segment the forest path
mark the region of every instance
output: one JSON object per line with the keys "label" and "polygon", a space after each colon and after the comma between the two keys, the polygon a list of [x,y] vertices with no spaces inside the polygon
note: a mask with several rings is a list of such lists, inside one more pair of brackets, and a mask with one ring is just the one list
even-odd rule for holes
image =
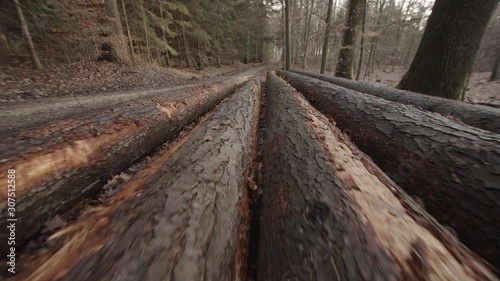
{"label": "forest path", "polygon": [[64,97],[53,97],[44,99],[28,100],[14,103],[0,104],[0,135],[7,136],[22,129],[38,126],[50,121],[55,120],[83,115],[92,111],[107,109],[117,105],[161,94],[164,95],[170,93],[173,95],[180,95],[179,90],[197,87],[219,83],[235,78],[244,80],[266,69],[273,68],[273,65],[266,64],[248,68],[226,75],[193,81],[187,81],[183,84],[172,86],[140,90],[141,89],[102,93],[86,96]]}

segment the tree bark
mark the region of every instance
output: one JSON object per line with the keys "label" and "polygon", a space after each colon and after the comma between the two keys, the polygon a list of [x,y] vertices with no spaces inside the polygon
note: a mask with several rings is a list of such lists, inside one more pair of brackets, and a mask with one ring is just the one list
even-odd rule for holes
{"label": "tree bark", "polygon": [[333,119],[341,130],[347,133],[356,145],[373,159],[376,164],[411,195],[419,197],[425,204],[427,211],[441,223],[454,229],[462,242],[497,268],[500,268],[500,205],[500,171],[500,135],[457,123],[439,115],[367,95],[314,79],[287,72],[280,72],[296,89],[304,94],[319,111]]}
{"label": "tree bark", "polygon": [[[7,169],[16,169],[17,175],[22,175],[17,180],[16,198],[17,218],[21,221],[16,230],[16,242],[19,246],[39,231],[45,222],[46,218],[62,212],[69,208],[80,199],[94,193],[108,180],[110,175],[114,175],[119,173],[166,141],[172,138],[185,126],[207,112],[236,89],[242,79],[231,79],[222,83],[199,87],[140,100],[83,116],[51,122],[41,127],[22,131],[1,141],[0,159],[6,159],[0,165],[0,176],[6,177]],[[0,238],[6,240],[7,188],[0,191]],[[6,253],[8,247],[1,247],[0,255]]]}
{"label": "tree bark", "polygon": [[322,55],[321,65],[320,72],[322,74],[324,74],[326,69],[328,55],[328,51],[329,39],[331,31],[332,12],[333,6],[333,0],[329,0],[328,4],[327,15],[326,23],[325,28],[323,44]]}
{"label": "tree bark", "polygon": [[476,1],[472,0],[458,0],[454,1],[442,0],[436,0],[418,49],[410,68],[399,83],[398,88],[424,94],[459,100],[463,100],[468,80],[480,42],[492,13],[497,5],[499,0]]}
{"label": "tree bark", "polygon": [[285,70],[290,70],[291,68],[291,36],[290,15],[290,0],[285,0],[285,52]]}
{"label": "tree bark", "polygon": [[148,25],[147,21],[148,21],[145,11],[144,5],[144,1],[142,0],[140,0],[141,11],[142,15],[143,28],[144,32],[144,37],[146,48],[147,55],[149,64],[151,64],[152,63],[151,58],[151,54],[149,44]]}
{"label": "tree bark", "polygon": [[366,0],[363,0],[362,20],[362,29],[360,45],[360,52],[358,66],[356,76],[356,81],[358,81],[359,80],[362,68],[364,47],[365,28],[366,24],[366,14],[367,4]]}
{"label": "tree bark", "polygon": [[[249,217],[247,189],[247,182],[255,153],[257,127],[259,112],[260,81],[254,79],[247,83],[219,106],[215,112],[171,149],[165,152],[134,178],[117,194],[87,217],[55,234],[63,238],[59,244],[43,253],[33,262],[27,265],[25,271],[15,276],[14,280],[141,280],[158,280],[168,278],[172,280],[245,280],[246,255],[248,239]],[[64,271],[59,270],[64,265]]]}
{"label": "tree bark", "polygon": [[348,16],[341,48],[340,50],[335,76],[350,79],[352,79],[353,74],[354,62],[354,50],[357,32],[362,18],[362,12],[363,4],[364,0],[350,0]]}
{"label": "tree bark", "polygon": [[113,35],[115,36],[116,40],[115,44],[112,44],[114,48],[113,49],[114,53],[118,56],[118,60],[127,64],[129,64],[132,62],[130,50],[125,37],[122,24],[119,10],[117,0],[107,0],[107,8],[109,17],[112,19],[113,31]]}
{"label": "tree bark", "polygon": [[402,190],[389,179],[335,127],[297,92],[274,74],[270,74],[267,81],[268,97],[267,124],[264,150],[267,156],[264,160],[264,189],[262,208],[260,240],[259,280],[409,280],[429,280],[433,278],[441,280],[495,280],[496,278],[481,261],[460,244],[430,216],[413,202]]}
{"label": "tree bark", "polygon": [[126,30],[127,34],[127,38],[129,51],[131,62],[134,66],[135,64],[135,57],[133,43],[129,25],[128,18],[126,10],[126,6],[124,0],[121,0],[121,4],[123,12]]}
{"label": "tree bark", "polygon": [[24,37],[27,42],[28,48],[34,69],[39,70],[43,68],[38,57],[36,50],[34,46],[30,32],[26,21],[24,17],[23,12],[18,0],[13,0],[14,4],[22,31]]}
{"label": "tree bark", "polygon": [[335,84],[346,88],[376,96],[387,100],[410,105],[429,111],[438,113],[469,125],[496,133],[500,133],[500,111],[489,107],[474,105],[467,103],[425,95],[371,84],[362,82],[358,82],[336,77],[331,77],[303,71],[293,70],[293,72],[311,77]]}
{"label": "tree bark", "polygon": [[500,51],[499,54],[498,58],[497,58],[491,75],[490,80],[491,81],[495,81],[500,80]]}

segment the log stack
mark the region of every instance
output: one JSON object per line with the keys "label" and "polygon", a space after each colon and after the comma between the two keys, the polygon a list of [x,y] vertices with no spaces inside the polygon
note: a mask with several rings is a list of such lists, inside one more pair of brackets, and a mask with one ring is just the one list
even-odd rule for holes
{"label": "log stack", "polygon": [[423,210],[382,172],[337,129],[293,88],[273,74],[269,74],[267,81],[267,122],[264,152],[264,188],[260,239],[259,280],[461,280],[496,280],[496,278],[476,256],[470,252]]}
{"label": "log stack", "polygon": [[[244,80],[234,78],[223,82],[143,99],[119,105],[109,109],[71,118],[54,121],[31,129],[19,131],[0,141],[0,178],[7,178],[7,169],[16,169],[16,217],[18,221],[16,232],[16,242],[18,246],[26,241],[40,230],[48,217],[62,212],[72,206],[80,199],[87,197],[103,186],[109,178],[127,168],[134,162],[150,153],[167,140],[172,139],[182,128],[210,110],[235,90]],[[6,230],[7,206],[7,188],[2,188],[0,192],[0,240],[5,240],[8,234]],[[1,247],[0,254],[4,255],[9,247]]]}
{"label": "log stack", "polygon": [[430,96],[412,92],[386,87],[376,85],[337,77],[333,77],[314,73],[296,70],[291,71],[295,73],[328,82],[356,91],[379,97],[387,100],[410,105],[426,110],[437,113],[457,119],[466,124],[496,133],[500,133],[500,110],[491,107],[471,104],[459,101]]}
{"label": "log stack", "polygon": [[385,100],[315,79],[288,72],[279,72],[293,87],[299,91],[321,112],[330,118],[365,153],[370,156],[377,165],[408,193],[423,202],[427,211],[441,223],[453,229],[464,244],[498,268],[500,267],[500,135],[457,123],[438,114],[420,110],[414,107]]}
{"label": "log stack", "polygon": [[12,280],[209,280],[244,280],[249,221],[247,191],[247,182],[255,152],[257,124],[259,113],[260,82],[252,79],[220,105],[206,120],[127,183],[123,190],[102,206],[87,214],[85,218],[53,235],[51,239],[62,239],[53,248],[41,253]]}

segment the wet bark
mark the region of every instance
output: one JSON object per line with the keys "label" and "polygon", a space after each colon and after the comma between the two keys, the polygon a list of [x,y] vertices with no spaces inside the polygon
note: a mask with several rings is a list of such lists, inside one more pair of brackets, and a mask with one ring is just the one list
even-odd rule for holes
{"label": "wet bark", "polygon": [[457,101],[410,92],[387,87],[379,86],[367,83],[353,81],[336,77],[331,77],[303,71],[293,70],[293,72],[325,81],[347,88],[400,103],[410,105],[447,116],[450,116],[463,122],[468,125],[491,131],[496,133],[500,133],[500,113],[498,110],[483,106],[479,106]]}
{"label": "wet bark", "polygon": [[[21,131],[2,140],[0,147],[0,158],[5,160],[0,165],[0,176],[6,177],[7,169],[15,168],[18,175],[16,193],[17,217],[21,222],[16,229],[16,242],[18,246],[38,232],[48,217],[62,212],[73,205],[79,200],[94,193],[112,176],[120,172],[174,136],[185,126],[207,112],[236,89],[242,79],[232,79],[224,82],[157,96],[136,101],[82,116],[51,122],[40,127]],[[0,234],[2,241],[8,234],[5,226],[7,213],[7,189],[0,190]],[[1,247],[1,254],[7,251],[7,247]]]}
{"label": "wet bark", "polygon": [[483,264],[441,227],[382,172],[321,114],[311,107],[304,98],[282,80],[271,74],[267,79],[268,115],[264,165],[264,189],[261,222],[259,280],[429,280],[433,277],[443,280],[457,280],[462,279],[481,280],[496,279]]}
{"label": "wet bark", "polygon": [[179,142],[161,155],[129,182],[124,188],[101,207],[75,223],[55,234],[62,238],[56,246],[39,254],[31,264],[25,266],[26,270],[15,276],[14,280],[81,280],[205,280],[245,280],[245,262],[249,221],[247,191],[247,182],[255,153],[257,125],[259,113],[260,82],[254,79],[247,83],[219,106],[216,111]]}
{"label": "wet bark", "polygon": [[462,242],[496,267],[500,268],[500,205],[500,135],[491,133],[454,122],[442,116],[353,91],[312,78],[308,78],[288,72],[280,72],[291,85],[304,94],[307,99],[321,112],[331,118],[342,131],[346,132],[357,146],[372,158],[374,162],[408,193],[421,199],[425,205],[427,211],[441,223],[454,229]]}

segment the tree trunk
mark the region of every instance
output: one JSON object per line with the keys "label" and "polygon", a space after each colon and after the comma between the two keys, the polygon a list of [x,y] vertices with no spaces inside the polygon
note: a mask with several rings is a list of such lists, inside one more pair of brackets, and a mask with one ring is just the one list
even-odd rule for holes
{"label": "tree trunk", "polygon": [[107,0],[107,11],[109,16],[112,20],[114,42],[112,44],[113,48],[112,50],[116,55],[118,60],[123,63],[130,64],[132,60],[130,54],[130,50],[126,39],[124,35],[122,23],[117,1],[118,0]]}
{"label": "tree trunk", "polygon": [[379,86],[367,83],[353,81],[341,78],[333,77],[307,72],[293,70],[293,72],[311,77],[335,84],[343,87],[375,96],[380,97],[387,100],[410,105],[443,115],[475,127],[490,131],[496,133],[500,133],[500,111],[489,107],[474,105],[467,103],[440,98],[396,89],[387,87]]}
{"label": "tree trunk", "polygon": [[259,80],[252,80],[221,104],[216,111],[169,150],[165,152],[134,178],[117,194],[87,217],[55,234],[63,237],[63,242],[51,248],[27,266],[25,271],[15,276],[14,280],[157,280],[168,277],[174,280],[245,280],[246,256],[250,218],[248,209],[247,182],[255,153],[256,137],[259,109]]}
{"label": "tree trunk", "polygon": [[333,0],[329,0],[328,4],[327,15],[323,44],[322,55],[321,66],[320,73],[324,74],[326,69],[327,60],[328,54],[328,49],[329,39],[331,31],[332,12],[333,6]]}
{"label": "tree trunk", "polygon": [[305,28],[304,37],[304,51],[302,61],[302,69],[306,69],[307,67],[308,49],[310,43],[309,42],[311,28],[312,12],[312,11],[314,7],[314,0],[310,0],[312,1],[310,3],[306,3],[306,16],[305,25],[304,30]]}
{"label": "tree trunk", "polygon": [[268,96],[267,124],[264,151],[267,156],[264,160],[264,191],[262,202],[260,232],[259,280],[265,281],[286,280],[356,280],[430,280],[434,278],[442,280],[495,280],[496,278],[485,265],[464,247],[388,178],[336,128],[298,93],[274,74],[269,74],[267,81]]}
{"label": "tree trunk", "polygon": [[360,45],[360,52],[358,65],[356,77],[357,82],[359,80],[362,68],[363,58],[364,47],[364,43],[366,19],[366,14],[367,4],[366,0],[363,0],[362,20],[362,29]]}
{"label": "tree trunk", "polygon": [[2,26],[0,24],[0,45],[3,50],[0,54],[0,59],[2,59],[2,62],[0,63],[7,63],[11,60],[9,59],[14,56],[14,53],[9,41],[6,35],[3,30]]}
{"label": "tree trunk", "polygon": [[121,0],[121,4],[123,12],[125,24],[126,28],[128,45],[131,61],[132,64],[135,65],[134,50],[131,33],[130,30],[127,13],[126,10],[126,6],[124,0]]}
{"label": "tree trunk", "polygon": [[353,74],[354,62],[354,54],[357,31],[361,22],[363,5],[364,0],[350,0],[348,16],[341,48],[339,54],[339,56],[335,76],[350,79],[352,79]]}
{"label": "tree trunk", "polygon": [[496,60],[492,73],[490,79],[490,81],[495,81],[500,80],[500,54]]}
{"label": "tree trunk", "polygon": [[146,46],[146,50],[148,59],[148,63],[150,64],[152,63],[151,58],[151,54],[149,44],[148,26],[147,22],[148,20],[145,11],[144,5],[144,1],[142,0],[140,0],[141,9],[142,15],[143,26],[144,34],[144,38]]}
{"label": "tree trunk", "polygon": [[349,135],[351,139],[360,149],[371,157],[378,166],[411,195],[419,197],[424,202],[428,212],[440,222],[453,228],[462,242],[495,266],[500,269],[500,207],[500,171],[500,135],[457,123],[439,115],[350,90],[315,79],[302,76],[288,72],[280,72],[298,91],[302,92],[319,111],[333,119],[338,127]]}
{"label": "tree trunk", "polygon": [[[158,146],[170,139],[185,126],[207,112],[236,89],[241,80],[239,78],[212,85],[199,87],[145,99],[78,117],[51,122],[41,127],[22,131],[2,140],[0,154],[0,159],[8,159],[0,165],[0,176],[7,177],[7,170],[15,168],[18,175],[24,175],[17,179],[16,206],[18,211],[16,215],[22,223],[16,229],[16,245],[20,245],[26,241],[44,225],[46,218],[62,212],[72,206],[78,200],[95,192],[113,175],[119,173],[137,160],[151,152]],[[6,229],[6,216],[7,188],[0,191],[0,229]],[[1,231],[0,239],[6,239],[7,232]],[[1,255],[6,253],[8,247],[1,247]]]}
{"label": "tree trunk", "polygon": [[489,19],[499,0],[486,0],[482,1],[468,0],[457,0],[453,1],[443,0],[436,0],[418,49],[410,68],[399,83],[398,88],[415,92],[457,100],[463,100],[465,91],[479,45]]}
{"label": "tree trunk", "polygon": [[18,0],[13,0],[16,10],[20,25],[21,25],[23,35],[26,41],[34,69],[39,70],[43,68],[41,64],[35,49],[29,29],[24,17],[23,12]]}
{"label": "tree trunk", "polygon": [[290,0],[285,0],[285,52],[285,70],[287,70],[291,69],[291,36],[290,15]]}

